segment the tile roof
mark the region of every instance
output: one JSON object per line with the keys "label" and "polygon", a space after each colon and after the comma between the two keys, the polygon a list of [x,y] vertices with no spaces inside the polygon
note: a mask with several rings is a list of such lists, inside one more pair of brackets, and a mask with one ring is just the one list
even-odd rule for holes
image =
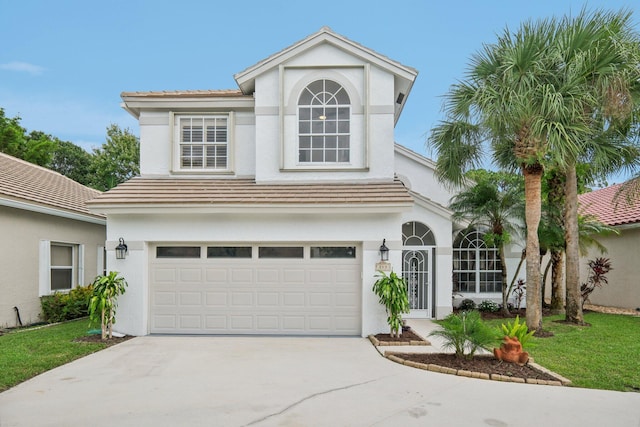
{"label": "tile roof", "polygon": [[579,205],[580,213],[594,215],[601,222],[607,225],[611,226],[636,223],[640,222],[640,201],[637,200],[631,204],[627,203],[624,195],[615,198],[623,184],[619,184],[579,195]]}
{"label": "tile roof", "polygon": [[207,90],[159,91],[137,92],[122,92],[120,97],[135,97],[158,98],[168,98],[183,97],[187,98],[202,97],[252,97],[252,95],[245,95],[238,89],[225,89],[221,90]]}
{"label": "tile roof", "polygon": [[85,203],[89,200],[101,194],[101,192],[82,185],[58,173],[2,153],[0,153],[0,199],[23,202],[34,205],[42,206],[76,214],[84,215],[104,220],[104,216],[96,214],[88,210]]}
{"label": "tile roof", "polygon": [[224,205],[351,205],[374,204],[378,205],[401,204],[411,204],[413,200],[408,191],[399,180],[386,183],[347,183],[297,184],[258,184],[252,179],[194,179],[190,178],[172,179],[151,179],[138,177],[130,180],[102,194],[94,200],[90,201],[89,205],[113,206],[150,204],[179,205],[186,204],[211,206]]}

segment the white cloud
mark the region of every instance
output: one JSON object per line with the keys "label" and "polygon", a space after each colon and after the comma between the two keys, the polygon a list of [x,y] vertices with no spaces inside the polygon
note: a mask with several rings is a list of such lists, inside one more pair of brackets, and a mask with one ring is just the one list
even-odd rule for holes
{"label": "white cloud", "polygon": [[24,72],[28,73],[32,75],[40,75],[44,70],[44,68],[36,65],[24,62],[14,61],[4,64],[0,64],[0,69],[8,70],[11,71]]}

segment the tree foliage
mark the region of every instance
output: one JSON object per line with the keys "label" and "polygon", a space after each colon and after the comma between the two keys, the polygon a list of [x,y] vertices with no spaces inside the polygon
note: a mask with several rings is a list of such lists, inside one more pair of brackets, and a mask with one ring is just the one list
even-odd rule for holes
{"label": "tree foliage", "polygon": [[66,141],[57,140],[57,148],[53,154],[53,157],[49,165],[49,168],[60,173],[77,182],[84,185],[90,186],[92,182],[92,175],[91,171],[93,159],[93,156],[82,148],[70,142]]}
{"label": "tree foliage", "polygon": [[123,129],[112,123],[107,129],[107,135],[106,142],[98,149],[94,151],[92,187],[102,191],[105,191],[135,176],[139,175],[139,165],[140,147],[138,138],[128,129]]}

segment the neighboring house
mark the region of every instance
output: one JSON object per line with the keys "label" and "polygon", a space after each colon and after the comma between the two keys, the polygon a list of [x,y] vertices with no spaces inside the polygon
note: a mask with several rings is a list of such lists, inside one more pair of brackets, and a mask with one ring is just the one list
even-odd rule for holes
{"label": "neighboring house", "polygon": [[[235,75],[239,90],[216,90],[122,93],[123,107],[140,121],[141,175],[88,202],[92,211],[107,214],[107,261],[110,269],[120,271],[130,284],[119,301],[117,329],[130,334],[169,333],[362,335],[388,330],[385,313],[372,291],[380,247],[385,238],[394,270],[408,277],[413,316],[442,318],[452,311],[453,226],[447,205],[453,194],[436,181],[433,161],[394,143],[394,130],[418,72],[325,28]],[[122,237],[129,251],[125,259],[115,259],[114,248]]]}
{"label": "neighboring house", "polygon": [[100,192],[84,186],[58,173],[13,157],[0,152],[0,233],[2,244],[0,248],[1,271],[0,286],[0,327],[19,325],[16,307],[23,325],[39,321],[40,307],[40,296],[67,291],[76,286],[89,284],[104,268],[105,217],[89,211],[85,205],[86,201],[98,196]]}
{"label": "neighboring house", "polygon": [[613,186],[579,195],[580,213],[595,216],[600,222],[613,227],[619,231],[619,235],[610,235],[596,238],[607,248],[607,253],[602,254],[595,248],[590,249],[588,256],[581,259],[581,281],[586,283],[589,271],[587,264],[588,260],[598,257],[605,257],[611,260],[613,270],[607,276],[609,284],[597,289],[590,295],[590,303],[600,305],[633,309],[640,308],[640,284],[637,280],[640,276],[640,258],[638,250],[638,242],[640,242],[640,201],[636,200],[628,204],[624,195],[620,197],[615,197],[623,184]]}

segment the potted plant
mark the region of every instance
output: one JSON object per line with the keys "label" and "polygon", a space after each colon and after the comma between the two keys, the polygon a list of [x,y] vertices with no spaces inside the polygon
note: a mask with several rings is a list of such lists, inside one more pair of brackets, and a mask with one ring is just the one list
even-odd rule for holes
{"label": "potted plant", "polygon": [[400,337],[402,333],[402,313],[408,313],[410,308],[406,283],[403,277],[399,277],[393,270],[388,276],[385,272],[379,271],[378,280],[374,283],[373,288],[374,293],[379,297],[379,302],[386,307],[387,321],[390,327],[390,333],[391,337]]}
{"label": "potted plant", "polygon": [[103,340],[107,338],[112,338],[112,331],[116,313],[117,302],[116,300],[118,296],[124,294],[125,289],[128,285],[125,279],[116,272],[112,271],[105,275],[101,275],[97,276],[92,285],[93,289],[89,305],[89,315],[91,324],[95,324],[99,321],[101,325],[101,337]]}
{"label": "potted plant", "polygon": [[501,328],[503,333],[503,341],[500,348],[494,348],[493,352],[495,357],[500,360],[507,362],[521,364],[525,364],[529,361],[529,356],[528,352],[523,351],[523,347],[529,342],[535,331],[529,331],[525,322],[521,322],[518,315],[513,322],[509,322],[502,324]]}

